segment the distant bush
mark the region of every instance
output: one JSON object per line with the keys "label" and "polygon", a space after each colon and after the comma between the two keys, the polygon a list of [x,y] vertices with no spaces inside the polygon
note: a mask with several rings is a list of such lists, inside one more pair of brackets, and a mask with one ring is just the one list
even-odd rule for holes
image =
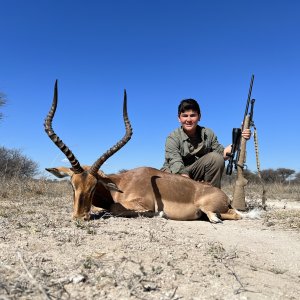
{"label": "distant bush", "polygon": [[[261,177],[264,183],[269,184],[279,183],[282,184],[292,184],[290,183],[299,184],[300,182],[300,172],[296,173],[296,171],[292,169],[284,168],[279,168],[275,169],[269,168],[271,169],[265,169],[260,171]],[[254,183],[259,183],[261,182],[257,172],[252,172],[248,169],[244,169],[244,176],[249,182]],[[231,176],[226,175],[224,171],[222,182],[225,184],[231,184],[235,182],[236,178],[236,171],[234,171]]]}
{"label": "distant bush", "polygon": [[38,174],[38,164],[24,155],[19,149],[9,149],[2,146],[0,149],[0,176],[7,179],[16,178],[21,178],[19,179],[27,178],[31,178]]}

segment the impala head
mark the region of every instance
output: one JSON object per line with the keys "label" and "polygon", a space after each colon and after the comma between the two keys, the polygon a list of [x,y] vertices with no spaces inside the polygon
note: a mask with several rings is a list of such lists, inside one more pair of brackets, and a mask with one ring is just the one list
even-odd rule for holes
{"label": "impala head", "polygon": [[[54,94],[52,105],[44,123],[46,133],[53,142],[66,156],[72,166],[69,174],[71,177],[71,182],[73,190],[73,218],[88,220],[90,217],[90,213],[93,197],[98,184],[102,184],[106,189],[119,191],[116,185],[106,180],[106,176],[99,170],[105,161],[124,146],[130,139],[132,135],[132,130],[130,122],[128,118],[127,109],[127,100],[126,89],[124,92],[123,117],[126,130],[124,137],[95,161],[91,167],[87,169],[82,167],[72,152],[62,140],[57,136],[52,127],[52,121],[56,110],[58,97],[57,86],[57,81],[55,81]],[[64,177],[64,175],[60,175],[59,171],[55,169],[45,169],[58,177]]]}
{"label": "impala head", "polygon": [[97,179],[87,171],[77,174],[74,173],[71,178],[71,182],[73,190],[73,218],[78,219],[89,220],[90,216],[90,211],[92,203],[92,200],[97,183]]}

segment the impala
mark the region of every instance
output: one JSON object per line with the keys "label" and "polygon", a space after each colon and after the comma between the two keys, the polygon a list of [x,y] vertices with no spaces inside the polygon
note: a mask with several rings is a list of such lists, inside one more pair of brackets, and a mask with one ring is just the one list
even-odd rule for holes
{"label": "impala", "polygon": [[133,169],[126,172],[107,176],[99,169],[105,161],[124,146],[130,139],[132,135],[132,130],[127,111],[127,100],[126,89],[124,92],[123,115],[126,131],[124,137],[95,161],[92,166],[81,166],[71,150],[66,145],[56,134],[52,127],[52,122],[57,106],[58,97],[56,80],[54,90],[54,95],[51,108],[45,120],[44,126],[47,134],[54,143],[64,154],[71,164],[71,168],[63,167],[45,169],[59,178],[70,176],[73,192],[73,218],[89,220],[91,211],[104,209],[115,215],[132,216],[141,214],[150,215],[161,214],[167,218],[175,220],[195,220],[200,218],[204,213],[212,223],[223,222],[220,220],[236,220],[241,218],[240,214],[230,206],[228,197],[222,190],[205,183],[198,182],[180,175],[167,173],[151,167],[142,167]]}

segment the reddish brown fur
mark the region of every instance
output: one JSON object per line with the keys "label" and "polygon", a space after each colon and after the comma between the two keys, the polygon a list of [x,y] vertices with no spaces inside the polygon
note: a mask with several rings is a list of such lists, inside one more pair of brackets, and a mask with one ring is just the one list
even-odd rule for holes
{"label": "reddish brown fur", "polygon": [[[222,221],[218,218],[236,220],[241,218],[234,209],[230,209],[229,200],[226,194],[221,190],[204,183],[197,182],[181,176],[160,171],[150,167],[144,167],[133,169],[123,173],[106,176],[99,170],[97,179],[86,171],[80,174],[73,174],[69,168],[62,167],[46,169],[53,174],[60,177],[71,176],[71,180],[74,191],[74,201],[73,218],[79,218],[88,219],[92,206],[105,209],[115,214],[126,216],[136,215],[142,213],[150,215],[161,212],[168,218],[176,220],[197,220],[204,212],[212,223],[220,222]],[[114,183],[120,191],[109,191],[108,183]],[[88,165],[83,169],[88,170]]]}

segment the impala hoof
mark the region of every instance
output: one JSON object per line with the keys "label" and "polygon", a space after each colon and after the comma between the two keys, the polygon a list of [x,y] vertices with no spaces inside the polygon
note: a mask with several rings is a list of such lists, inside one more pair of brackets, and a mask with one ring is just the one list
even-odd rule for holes
{"label": "impala hoof", "polygon": [[216,213],[210,212],[208,212],[207,215],[209,219],[210,222],[215,224],[218,223],[223,223],[223,221],[218,217]]}
{"label": "impala hoof", "polygon": [[89,215],[91,214],[87,214],[79,216],[77,215],[73,215],[73,220],[78,221],[89,221],[91,216]]}

